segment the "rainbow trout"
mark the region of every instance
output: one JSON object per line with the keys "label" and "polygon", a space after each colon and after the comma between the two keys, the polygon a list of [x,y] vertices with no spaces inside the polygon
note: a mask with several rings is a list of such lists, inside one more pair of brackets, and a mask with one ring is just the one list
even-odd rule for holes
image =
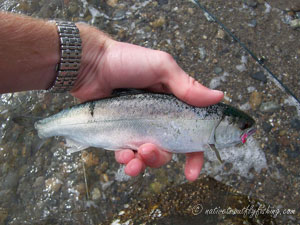
{"label": "rainbow trout", "polygon": [[96,147],[111,150],[130,149],[137,150],[139,146],[145,143],[153,143],[170,152],[177,153],[183,153],[203,151],[210,149],[217,151],[217,149],[245,143],[248,136],[255,132],[254,124],[254,120],[243,112],[228,105],[220,103],[206,107],[198,107],[192,106],[181,101],[172,95],[149,93],[143,93],[139,94],[126,95],[114,97],[88,102],[69,108],[49,117],[36,122],[35,126],[41,139],[54,136],[63,136],[66,138],[69,151],[74,152],[90,147]]}

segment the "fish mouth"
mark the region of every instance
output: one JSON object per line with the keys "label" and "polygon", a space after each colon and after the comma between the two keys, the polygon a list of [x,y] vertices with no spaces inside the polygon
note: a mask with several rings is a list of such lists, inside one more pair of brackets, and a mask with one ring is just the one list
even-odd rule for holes
{"label": "fish mouth", "polygon": [[257,129],[254,127],[247,129],[241,136],[241,142],[244,144],[247,140],[247,138],[255,133]]}

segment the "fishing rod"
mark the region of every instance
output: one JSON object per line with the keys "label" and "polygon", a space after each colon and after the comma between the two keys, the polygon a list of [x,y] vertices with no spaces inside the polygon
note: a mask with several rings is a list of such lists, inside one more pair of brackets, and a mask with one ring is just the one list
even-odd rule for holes
{"label": "fishing rod", "polygon": [[220,20],[209,11],[201,4],[200,4],[198,0],[189,0],[192,1],[194,3],[201,9],[206,13],[220,26],[221,26],[224,31],[228,34],[237,42],[238,42],[241,47],[248,52],[249,55],[261,66],[276,80],[281,87],[281,88],[285,90],[285,92],[291,96],[300,104],[300,101],[294,93],[272,72],[264,63],[264,59],[258,58],[244,43],[240,41],[240,39],[231,32]]}

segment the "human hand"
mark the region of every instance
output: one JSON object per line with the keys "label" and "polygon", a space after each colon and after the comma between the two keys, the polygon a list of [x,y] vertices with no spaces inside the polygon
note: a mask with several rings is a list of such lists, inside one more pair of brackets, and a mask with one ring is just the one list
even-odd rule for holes
{"label": "human hand", "polygon": [[[197,106],[205,106],[217,103],[223,98],[223,93],[219,91],[211,90],[202,85],[183,71],[169,54],[161,51],[153,50],[130,44],[115,41],[94,28],[84,25],[79,25],[83,47],[82,58],[82,62],[78,79],[72,91],[72,95],[83,101],[97,99],[109,96],[114,89],[121,88],[133,88],[144,89],[155,92],[172,93],[186,103]],[[148,166],[154,168],[158,168],[171,160],[171,154],[150,143],[147,143],[140,146],[137,152],[128,149],[115,152],[116,159],[119,163],[126,164],[125,173],[131,176],[135,176],[142,172]],[[187,179],[191,181],[197,179],[203,164],[203,152],[186,154],[186,159],[185,174]],[[102,37],[101,42],[98,37]]]}

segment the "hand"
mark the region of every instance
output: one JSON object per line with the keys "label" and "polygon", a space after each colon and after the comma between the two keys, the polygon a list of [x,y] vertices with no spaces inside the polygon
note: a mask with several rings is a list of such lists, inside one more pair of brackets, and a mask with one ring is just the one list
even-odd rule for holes
{"label": "hand", "polygon": [[[115,41],[94,28],[84,25],[79,26],[83,45],[82,62],[79,77],[72,92],[72,95],[84,101],[101,98],[109,96],[114,89],[121,88],[137,88],[157,92],[172,93],[184,102],[197,106],[205,106],[217,103],[223,98],[223,93],[206,88],[184,72],[170,55],[164,52],[145,48],[130,44]],[[154,168],[158,168],[171,160],[171,154],[150,143],[139,146],[138,152],[135,152],[129,149],[115,152],[116,159],[119,163],[126,164],[125,173],[131,176],[135,176],[142,172],[148,166]],[[197,179],[203,164],[203,152],[186,154],[186,159],[185,174],[187,179],[191,181]],[[102,37],[101,42],[98,37]]]}

